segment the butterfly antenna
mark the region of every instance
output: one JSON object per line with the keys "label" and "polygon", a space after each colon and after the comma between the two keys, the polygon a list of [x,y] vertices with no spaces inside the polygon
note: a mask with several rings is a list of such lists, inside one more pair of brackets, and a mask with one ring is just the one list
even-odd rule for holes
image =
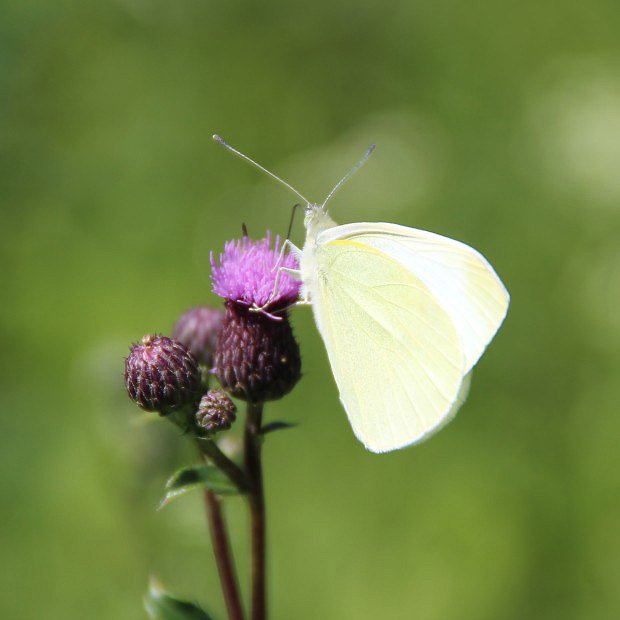
{"label": "butterfly antenna", "polygon": [[231,146],[222,138],[215,134],[211,137],[217,142],[236,155],[243,159],[269,176],[281,184],[286,187],[301,199],[308,205],[312,204],[304,196],[289,184],[250,158]]}
{"label": "butterfly antenna", "polygon": [[362,166],[370,156],[375,148],[375,144],[371,144],[364,155],[358,163],[339,181],[329,194],[320,208],[324,208],[327,203],[340,187]]}

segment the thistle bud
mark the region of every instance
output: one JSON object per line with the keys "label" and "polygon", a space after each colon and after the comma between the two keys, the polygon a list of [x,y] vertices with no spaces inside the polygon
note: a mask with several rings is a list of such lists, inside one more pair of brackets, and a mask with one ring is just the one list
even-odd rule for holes
{"label": "thistle bud", "polygon": [[174,326],[172,333],[172,337],[184,345],[196,359],[200,363],[211,369],[213,362],[213,357],[219,333],[222,325],[223,313],[222,309],[206,306],[198,306],[190,309],[183,313]]}
{"label": "thistle bud", "polygon": [[125,361],[125,383],[129,397],[143,409],[149,411],[158,411],[163,415],[170,410],[176,409],[195,400],[201,389],[201,378],[197,363],[185,346],[174,340],[161,335],[145,335],[141,342],[131,346],[129,355]]}
{"label": "thistle bud", "polygon": [[213,435],[221,431],[230,429],[233,423],[236,419],[236,414],[237,408],[233,402],[222,390],[210,389],[201,399],[198,410],[196,414],[196,421],[197,425],[206,431],[208,435]]}
{"label": "thistle bud", "polygon": [[291,391],[301,376],[301,360],[299,348],[293,334],[291,326],[286,315],[280,322],[264,315],[251,312],[246,308],[228,301],[226,305],[224,325],[218,344],[215,357],[215,371],[222,386],[233,395],[246,401],[259,402],[278,399]]}
{"label": "thistle bud", "polygon": [[214,357],[214,370],[222,386],[236,397],[253,402],[261,402],[278,399],[291,391],[301,376],[301,356],[285,309],[297,300],[300,284],[283,271],[275,288],[279,267],[294,269],[298,267],[296,258],[290,254],[284,255],[279,262],[279,238],[275,242],[273,249],[269,234],[265,239],[253,241],[246,237],[236,242],[228,242],[218,264],[211,256],[213,291],[226,299],[225,314]]}

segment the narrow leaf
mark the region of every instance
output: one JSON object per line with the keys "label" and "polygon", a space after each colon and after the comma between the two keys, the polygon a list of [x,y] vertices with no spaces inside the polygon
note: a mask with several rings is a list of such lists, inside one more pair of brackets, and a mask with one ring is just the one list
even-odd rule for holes
{"label": "narrow leaf", "polygon": [[217,494],[224,495],[230,495],[239,494],[239,489],[223,472],[213,465],[208,464],[204,465],[199,465],[183,468],[174,473],[167,482],[165,488],[167,492],[159,507],[160,509],[167,505],[174,499],[194,489],[208,489]]}
{"label": "narrow leaf", "polygon": [[265,425],[261,430],[261,434],[264,435],[275,431],[288,429],[296,427],[297,425],[296,423],[292,423],[281,421],[275,421]]}
{"label": "narrow leaf", "polygon": [[195,604],[180,599],[165,591],[160,583],[156,579],[151,579],[149,590],[144,598],[144,606],[149,616],[153,620],[213,620],[211,616]]}

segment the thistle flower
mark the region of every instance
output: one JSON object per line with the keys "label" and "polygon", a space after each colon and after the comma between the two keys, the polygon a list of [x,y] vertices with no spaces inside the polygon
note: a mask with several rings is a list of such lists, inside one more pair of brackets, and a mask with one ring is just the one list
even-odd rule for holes
{"label": "thistle flower", "polygon": [[[287,274],[281,274],[275,294],[274,289],[278,271],[276,265],[279,255],[279,237],[275,241],[274,248],[271,247],[271,237],[268,232],[267,238],[252,242],[247,236],[240,240],[228,242],[219,258],[219,265],[211,256],[213,291],[226,300],[224,321],[216,349],[214,360],[214,370],[222,386],[236,397],[253,402],[262,402],[281,398],[293,388],[301,376],[301,357],[285,309],[297,300],[300,284]],[[295,269],[298,265],[295,257],[289,254],[280,259],[279,266]],[[265,306],[269,309],[269,313],[252,311]]]}
{"label": "thistle flower", "polygon": [[215,389],[210,389],[201,399],[196,416],[196,423],[210,435],[213,435],[221,431],[230,429],[236,418],[236,412],[237,408],[233,402],[223,391]]}
{"label": "thistle flower", "polygon": [[271,249],[271,235],[268,231],[266,238],[254,241],[245,236],[240,240],[230,241],[225,244],[224,252],[219,256],[219,266],[212,252],[211,257],[213,292],[225,299],[243,306],[269,307],[274,310],[282,309],[294,303],[299,295],[300,283],[284,272],[280,275],[277,291],[273,294],[279,267],[299,269],[296,257],[291,254],[285,254],[276,266],[280,253],[280,236],[275,237],[275,247]]}
{"label": "thistle flower", "polygon": [[149,411],[159,411],[162,415],[172,410],[179,408],[195,399],[201,388],[201,378],[197,363],[184,345],[163,335],[145,335],[141,342],[131,346],[129,355],[125,361],[125,385],[130,398],[143,409]]}
{"label": "thistle flower", "polygon": [[179,317],[172,331],[172,337],[184,345],[196,359],[200,363],[210,368],[213,362],[213,357],[222,323],[224,314],[221,309],[208,306],[198,306],[188,310]]}

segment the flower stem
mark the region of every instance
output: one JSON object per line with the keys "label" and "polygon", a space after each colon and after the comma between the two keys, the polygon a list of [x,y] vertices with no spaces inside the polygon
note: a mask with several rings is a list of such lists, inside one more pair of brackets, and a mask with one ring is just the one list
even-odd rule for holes
{"label": "flower stem", "polygon": [[248,495],[251,525],[251,576],[252,580],[251,599],[251,620],[266,620],[266,542],[265,511],[261,454],[262,439],[260,435],[262,420],[263,404],[248,402],[244,441],[246,474],[250,487]]}
{"label": "flower stem", "polygon": [[228,620],[244,620],[244,617],[236,575],[221,505],[221,501],[211,490],[205,490],[204,494],[208,517],[213,549],[218,569],[223,594],[228,612]]}
{"label": "flower stem", "polygon": [[[222,591],[227,607],[229,620],[243,620],[244,617],[235,569],[220,500],[214,493],[207,489],[204,493],[213,549],[219,574]],[[197,438],[196,442],[203,461],[210,460],[234,482],[241,492],[247,492],[249,485],[248,480],[244,471],[233,461],[226,456],[213,441]]]}
{"label": "flower stem", "polygon": [[225,473],[232,482],[234,482],[242,493],[247,491],[249,486],[251,486],[251,482],[246,474],[235,462],[230,459],[222,452],[214,441],[207,439],[197,439],[198,448],[202,455],[209,458],[219,469]]}

